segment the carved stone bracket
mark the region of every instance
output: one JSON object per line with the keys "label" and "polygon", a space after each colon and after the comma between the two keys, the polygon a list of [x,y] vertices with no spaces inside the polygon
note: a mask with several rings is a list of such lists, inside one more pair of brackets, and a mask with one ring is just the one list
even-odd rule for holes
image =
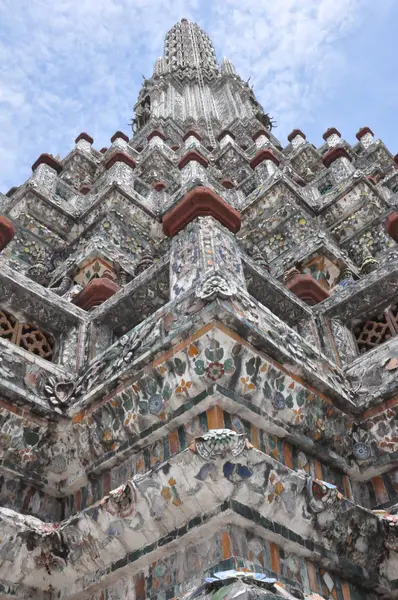
{"label": "carved stone bracket", "polygon": [[318,514],[328,509],[334,504],[338,497],[339,492],[336,486],[330,483],[308,477],[307,486],[307,495],[311,512]]}
{"label": "carved stone bracket", "polygon": [[227,455],[238,456],[247,448],[251,447],[246,439],[244,434],[240,434],[228,429],[212,429],[202,436],[195,438],[194,446],[190,448],[194,450],[204,459],[211,460],[220,457],[224,457]]}
{"label": "carved stone bracket", "polygon": [[218,297],[225,299],[231,298],[233,296],[237,293],[237,287],[232,281],[228,281],[221,273],[212,272],[196,287],[196,296],[203,300],[212,300]]}

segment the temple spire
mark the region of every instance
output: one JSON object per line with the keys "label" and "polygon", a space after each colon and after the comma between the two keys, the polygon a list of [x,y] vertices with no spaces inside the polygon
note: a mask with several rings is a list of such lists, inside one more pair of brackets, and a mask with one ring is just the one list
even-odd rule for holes
{"label": "temple spire", "polygon": [[174,25],[166,35],[164,47],[164,60],[170,72],[188,69],[196,69],[199,65],[203,69],[209,69],[215,71],[219,70],[215,52],[212,42],[205,32],[196,23],[192,23],[186,19],[183,19]]}

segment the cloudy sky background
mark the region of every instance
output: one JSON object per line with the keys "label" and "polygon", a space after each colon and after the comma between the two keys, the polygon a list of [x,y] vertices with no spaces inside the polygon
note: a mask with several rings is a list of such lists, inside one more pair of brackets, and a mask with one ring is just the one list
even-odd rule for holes
{"label": "cloudy sky background", "polygon": [[219,60],[224,56],[230,58],[243,78],[251,78],[258,99],[279,123],[275,133],[284,145],[288,133],[295,127],[301,128],[313,144],[320,145],[323,131],[333,125],[353,144],[358,127],[369,125],[395,155],[398,151],[398,80],[397,43],[398,2],[393,0],[55,0],[0,0],[0,192],[5,193],[11,186],[23,183],[31,174],[30,166],[43,151],[64,157],[73,146],[76,135],[85,130],[94,137],[96,149],[108,145],[110,136],[119,128],[129,134],[128,122],[144,75],[150,77],[155,59],[162,54],[164,34],[182,16],[197,21],[212,38]]}

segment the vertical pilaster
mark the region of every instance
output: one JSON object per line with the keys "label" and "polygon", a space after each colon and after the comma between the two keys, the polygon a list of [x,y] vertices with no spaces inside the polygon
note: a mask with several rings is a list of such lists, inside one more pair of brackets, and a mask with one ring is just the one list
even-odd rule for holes
{"label": "vertical pilaster", "polygon": [[237,289],[246,291],[246,285],[239,250],[235,236],[212,217],[198,217],[172,239],[171,266],[170,278],[171,299],[177,298],[212,275],[219,275],[231,285]]}

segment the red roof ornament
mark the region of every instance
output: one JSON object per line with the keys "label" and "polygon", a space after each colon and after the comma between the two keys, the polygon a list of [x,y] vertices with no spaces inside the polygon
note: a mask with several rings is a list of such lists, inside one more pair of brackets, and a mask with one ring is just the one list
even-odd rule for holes
{"label": "red roof ornament", "polygon": [[174,236],[196,218],[202,216],[211,216],[217,220],[235,234],[240,229],[241,221],[240,214],[224,200],[209,188],[205,187],[196,187],[187,194],[180,202],[164,215],[163,220],[163,230],[166,235],[170,237]]}

